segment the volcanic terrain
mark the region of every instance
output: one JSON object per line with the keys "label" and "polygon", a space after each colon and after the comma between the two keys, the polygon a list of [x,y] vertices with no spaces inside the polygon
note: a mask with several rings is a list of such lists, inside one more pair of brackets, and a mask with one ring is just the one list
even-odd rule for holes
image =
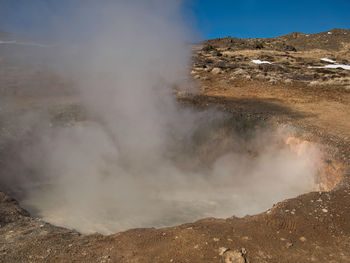
{"label": "volcanic terrain", "polygon": [[[0,45],[0,86],[1,98],[0,121],[0,151],[1,179],[11,173],[11,180],[0,180],[0,255],[0,262],[186,262],[350,262],[350,51],[350,30],[335,29],[317,34],[292,33],[288,35],[266,39],[247,39],[227,38],[210,40],[194,45],[191,76],[197,88],[190,92],[177,87],[173,93],[181,105],[198,109],[214,108],[227,114],[239,124],[233,128],[243,134],[258,129],[288,127],[289,137],[286,142],[292,149],[307,145],[316,145],[323,152],[318,164],[318,190],[279,202],[263,213],[241,217],[233,216],[225,219],[207,218],[173,227],[132,229],[110,235],[94,234],[82,234],[77,231],[55,226],[29,214],[13,197],[21,201],[26,198],[25,194],[14,188],[19,174],[37,172],[12,164],[20,161],[18,149],[36,135],[36,131],[21,130],[16,123],[22,112],[33,110],[49,116],[53,125],[72,126],[87,119],[84,109],[75,103],[75,95],[70,88],[70,82],[51,72],[19,63],[18,58],[11,56],[11,47]],[[213,151],[219,140],[213,139],[203,151]],[[251,156],[260,154],[248,149]],[[0,35],[8,35],[0,31]]]}

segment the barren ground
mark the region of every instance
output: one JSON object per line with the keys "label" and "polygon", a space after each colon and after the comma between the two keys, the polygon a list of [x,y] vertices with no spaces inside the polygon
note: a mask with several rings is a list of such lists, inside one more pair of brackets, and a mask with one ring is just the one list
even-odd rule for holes
{"label": "barren ground", "polygon": [[[324,152],[325,184],[327,191],[309,193],[278,203],[264,213],[240,218],[233,217],[225,219],[208,218],[175,227],[159,229],[134,229],[108,236],[98,234],[84,235],[74,231],[53,226],[29,215],[15,200],[4,193],[0,193],[0,262],[350,262],[350,187],[349,183],[350,147],[350,71],[342,69],[316,69],[307,67],[326,65],[319,59],[328,58],[347,64],[350,60],[347,38],[340,44],[342,39],[336,34],[350,31],[332,31],[334,34],[322,33],[314,37],[314,41],[329,40],[325,45],[305,44],[305,50],[299,50],[302,42],[293,34],[273,46],[272,40],[250,45],[235,49],[236,41],[218,40],[210,42],[211,47],[203,49],[207,43],[195,50],[192,75],[201,89],[194,94],[178,93],[179,101],[201,107],[214,106],[233,115],[239,115],[245,118],[258,119],[277,125],[289,124],[298,129],[300,139],[320,144]],[[36,73],[3,67],[1,71],[1,84],[2,94],[13,92],[8,86],[20,87],[20,80],[10,74],[28,76],[26,81],[36,87]],[[41,97],[32,98],[19,88],[15,104],[22,110],[44,104],[54,105],[44,92]],[[79,120],[77,109],[70,107],[70,114],[61,112],[58,107],[56,116],[72,122]],[[56,92],[55,87],[61,87],[59,80],[47,73],[40,83],[52,87],[51,94]],[[9,147],[5,142],[2,146],[2,165],[12,159]],[[5,132],[10,129],[6,121],[2,119],[2,141],[11,136]],[[68,104],[66,95],[54,100],[57,105]],[[253,64],[252,59],[266,60],[274,64]],[[337,41],[332,40],[333,35],[337,37]],[[2,115],[7,112],[2,108]]]}

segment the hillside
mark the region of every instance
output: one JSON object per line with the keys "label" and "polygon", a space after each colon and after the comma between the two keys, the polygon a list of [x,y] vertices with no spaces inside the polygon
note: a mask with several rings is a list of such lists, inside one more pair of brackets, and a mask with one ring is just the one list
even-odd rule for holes
{"label": "hillside", "polygon": [[340,29],[336,28],[332,30],[314,34],[310,34],[295,32],[282,36],[272,38],[252,39],[242,39],[231,37],[209,40],[205,41],[205,45],[210,49],[210,46],[216,48],[224,48],[232,50],[241,50],[245,49],[254,50],[265,50],[288,51],[305,51],[315,49],[320,49],[330,51],[338,51],[346,47],[350,42],[350,29]]}

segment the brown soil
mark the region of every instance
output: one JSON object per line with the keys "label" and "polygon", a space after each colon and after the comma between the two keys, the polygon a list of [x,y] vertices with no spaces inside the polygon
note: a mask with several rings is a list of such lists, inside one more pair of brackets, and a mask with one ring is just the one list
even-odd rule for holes
{"label": "brown soil", "polygon": [[[266,212],[257,215],[240,218],[233,217],[226,219],[209,218],[175,227],[159,229],[134,229],[108,236],[98,234],[82,235],[77,232],[53,226],[38,219],[30,217],[15,200],[0,192],[0,262],[182,262],[350,262],[350,187],[349,183],[350,147],[350,95],[345,84],[329,85],[309,85],[314,79],[302,78],[306,75],[315,75],[315,71],[302,68],[313,59],[323,57],[325,51],[284,53],[280,51],[272,51],[268,54],[263,51],[242,50],[228,56],[217,56],[209,50],[196,53],[193,74],[201,89],[195,94],[178,93],[179,100],[201,107],[215,106],[234,115],[239,114],[248,118],[260,119],[275,125],[289,124],[297,128],[301,139],[320,144],[325,153],[324,164],[324,171],[330,190],[322,192],[313,192],[278,203]],[[263,55],[269,55],[278,65],[270,68],[251,65],[250,59],[257,59]],[[277,72],[283,72],[274,75],[274,81],[256,78],[262,72]],[[288,65],[278,63],[283,55],[289,55],[294,62]],[[329,72],[319,71],[316,80],[327,73],[329,78],[334,74],[340,74],[336,69]],[[282,79],[288,72],[300,76],[285,83]],[[220,70],[219,75],[211,72],[214,63]],[[243,69],[246,73],[233,75],[238,69]],[[345,72],[340,78],[347,78],[349,72]],[[244,61],[234,61],[241,57]],[[338,52],[333,57],[340,56]]]}
{"label": "brown soil", "polygon": [[[216,219],[212,218],[204,219],[197,222],[176,227],[161,229],[135,229],[109,236],[103,236],[98,234],[90,235],[81,235],[73,231],[55,227],[39,220],[28,217],[13,200],[3,195],[0,200],[2,208],[7,208],[2,212],[0,234],[1,253],[0,262],[7,262],[350,262],[350,224],[348,219],[350,215],[350,187],[345,184],[330,192],[312,193],[279,203],[266,212],[259,215],[240,218]],[[228,259],[235,251],[240,255],[239,259],[247,261],[235,261]]]}

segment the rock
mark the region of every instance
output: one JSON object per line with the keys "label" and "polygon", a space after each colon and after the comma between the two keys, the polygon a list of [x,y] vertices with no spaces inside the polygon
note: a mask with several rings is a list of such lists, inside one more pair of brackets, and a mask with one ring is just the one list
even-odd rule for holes
{"label": "rock", "polygon": [[232,64],[228,64],[227,63],[226,68],[231,69],[235,69],[239,66],[236,64],[230,63]]}
{"label": "rock", "polygon": [[212,69],[211,73],[216,74],[221,74],[222,72],[223,71],[219,68],[216,67]]}
{"label": "rock", "polygon": [[228,249],[224,247],[220,247],[219,250],[219,255],[221,256],[226,252],[229,250],[230,249]]}
{"label": "rock", "polygon": [[221,52],[220,51],[216,51],[215,53],[214,51],[214,55],[218,57],[222,57],[223,56]]}
{"label": "rock", "polygon": [[306,240],[306,238],[302,236],[302,237],[299,238],[300,241],[305,242]]}
{"label": "rock", "polygon": [[200,79],[200,75],[196,75],[195,74],[194,79]]}
{"label": "rock", "polygon": [[213,66],[216,68],[218,68],[222,69],[227,68],[228,65],[223,61],[218,61],[220,62],[216,62]]}
{"label": "rock", "polygon": [[320,85],[320,82],[318,81],[311,81],[311,82],[307,84],[310,86],[316,86]]}
{"label": "rock", "polygon": [[266,80],[266,76],[263,74],[259,74],[255,76],[256,79],[261,80]]}
{"label": "rock", "polygon": [[269,81],[269,83],[273,84],[277,84],[277,80],[274,78],[270,78]]}
{"label": "rock", "polygon": [[282,73],[287,71],[286,69],[278,65],[265,63],[263,64],[259,64],[258,66],[259,70],[263,71],[264,72],[282,72]]}
{"label": "rock", "polygon": [[237,70],[233,72],[233,75],[237,76],[241,75],[245,75],[248,73],[246,71],[240,68],[240,69]]}
{"label": "rock", "polygon": [[215,50],[215,48],[211,45],[207,44],[209,45],[205,45],[202,49],[202,51],[208,52],[209,51]]}
{"label": "rock", "polygon": [[238,251],[229,251],[228,253],[227,251],[223,257],[224,262],[227,263],[244,263],[246,262],[244,258],[240,252]]}
{"label": "rock", "polygon": [[293,243],[289,242],[287,242],[285,246],[287,248],[289,248],[293,246]]}
{"label": "rock", "polygon": [[227,263],[246,263],[248,262],[246,258],[246,252],[245,248],[242,248],[240,251],[236,250],[233,251],[231,250],[223,247],[219,249],[219,255],[223,256],[222,257],[222,262]]}
{"label": "rock", "polygon": [[258,49],[263,49],[264,47],[263,43],[257,42],[258,43],[254,43],[253,48]]}
{"label": "rock", "polygon": [[285,51],[291,51],[296,52],[297,50],[294,46],[283,43],[282,46],[282,50]]}

